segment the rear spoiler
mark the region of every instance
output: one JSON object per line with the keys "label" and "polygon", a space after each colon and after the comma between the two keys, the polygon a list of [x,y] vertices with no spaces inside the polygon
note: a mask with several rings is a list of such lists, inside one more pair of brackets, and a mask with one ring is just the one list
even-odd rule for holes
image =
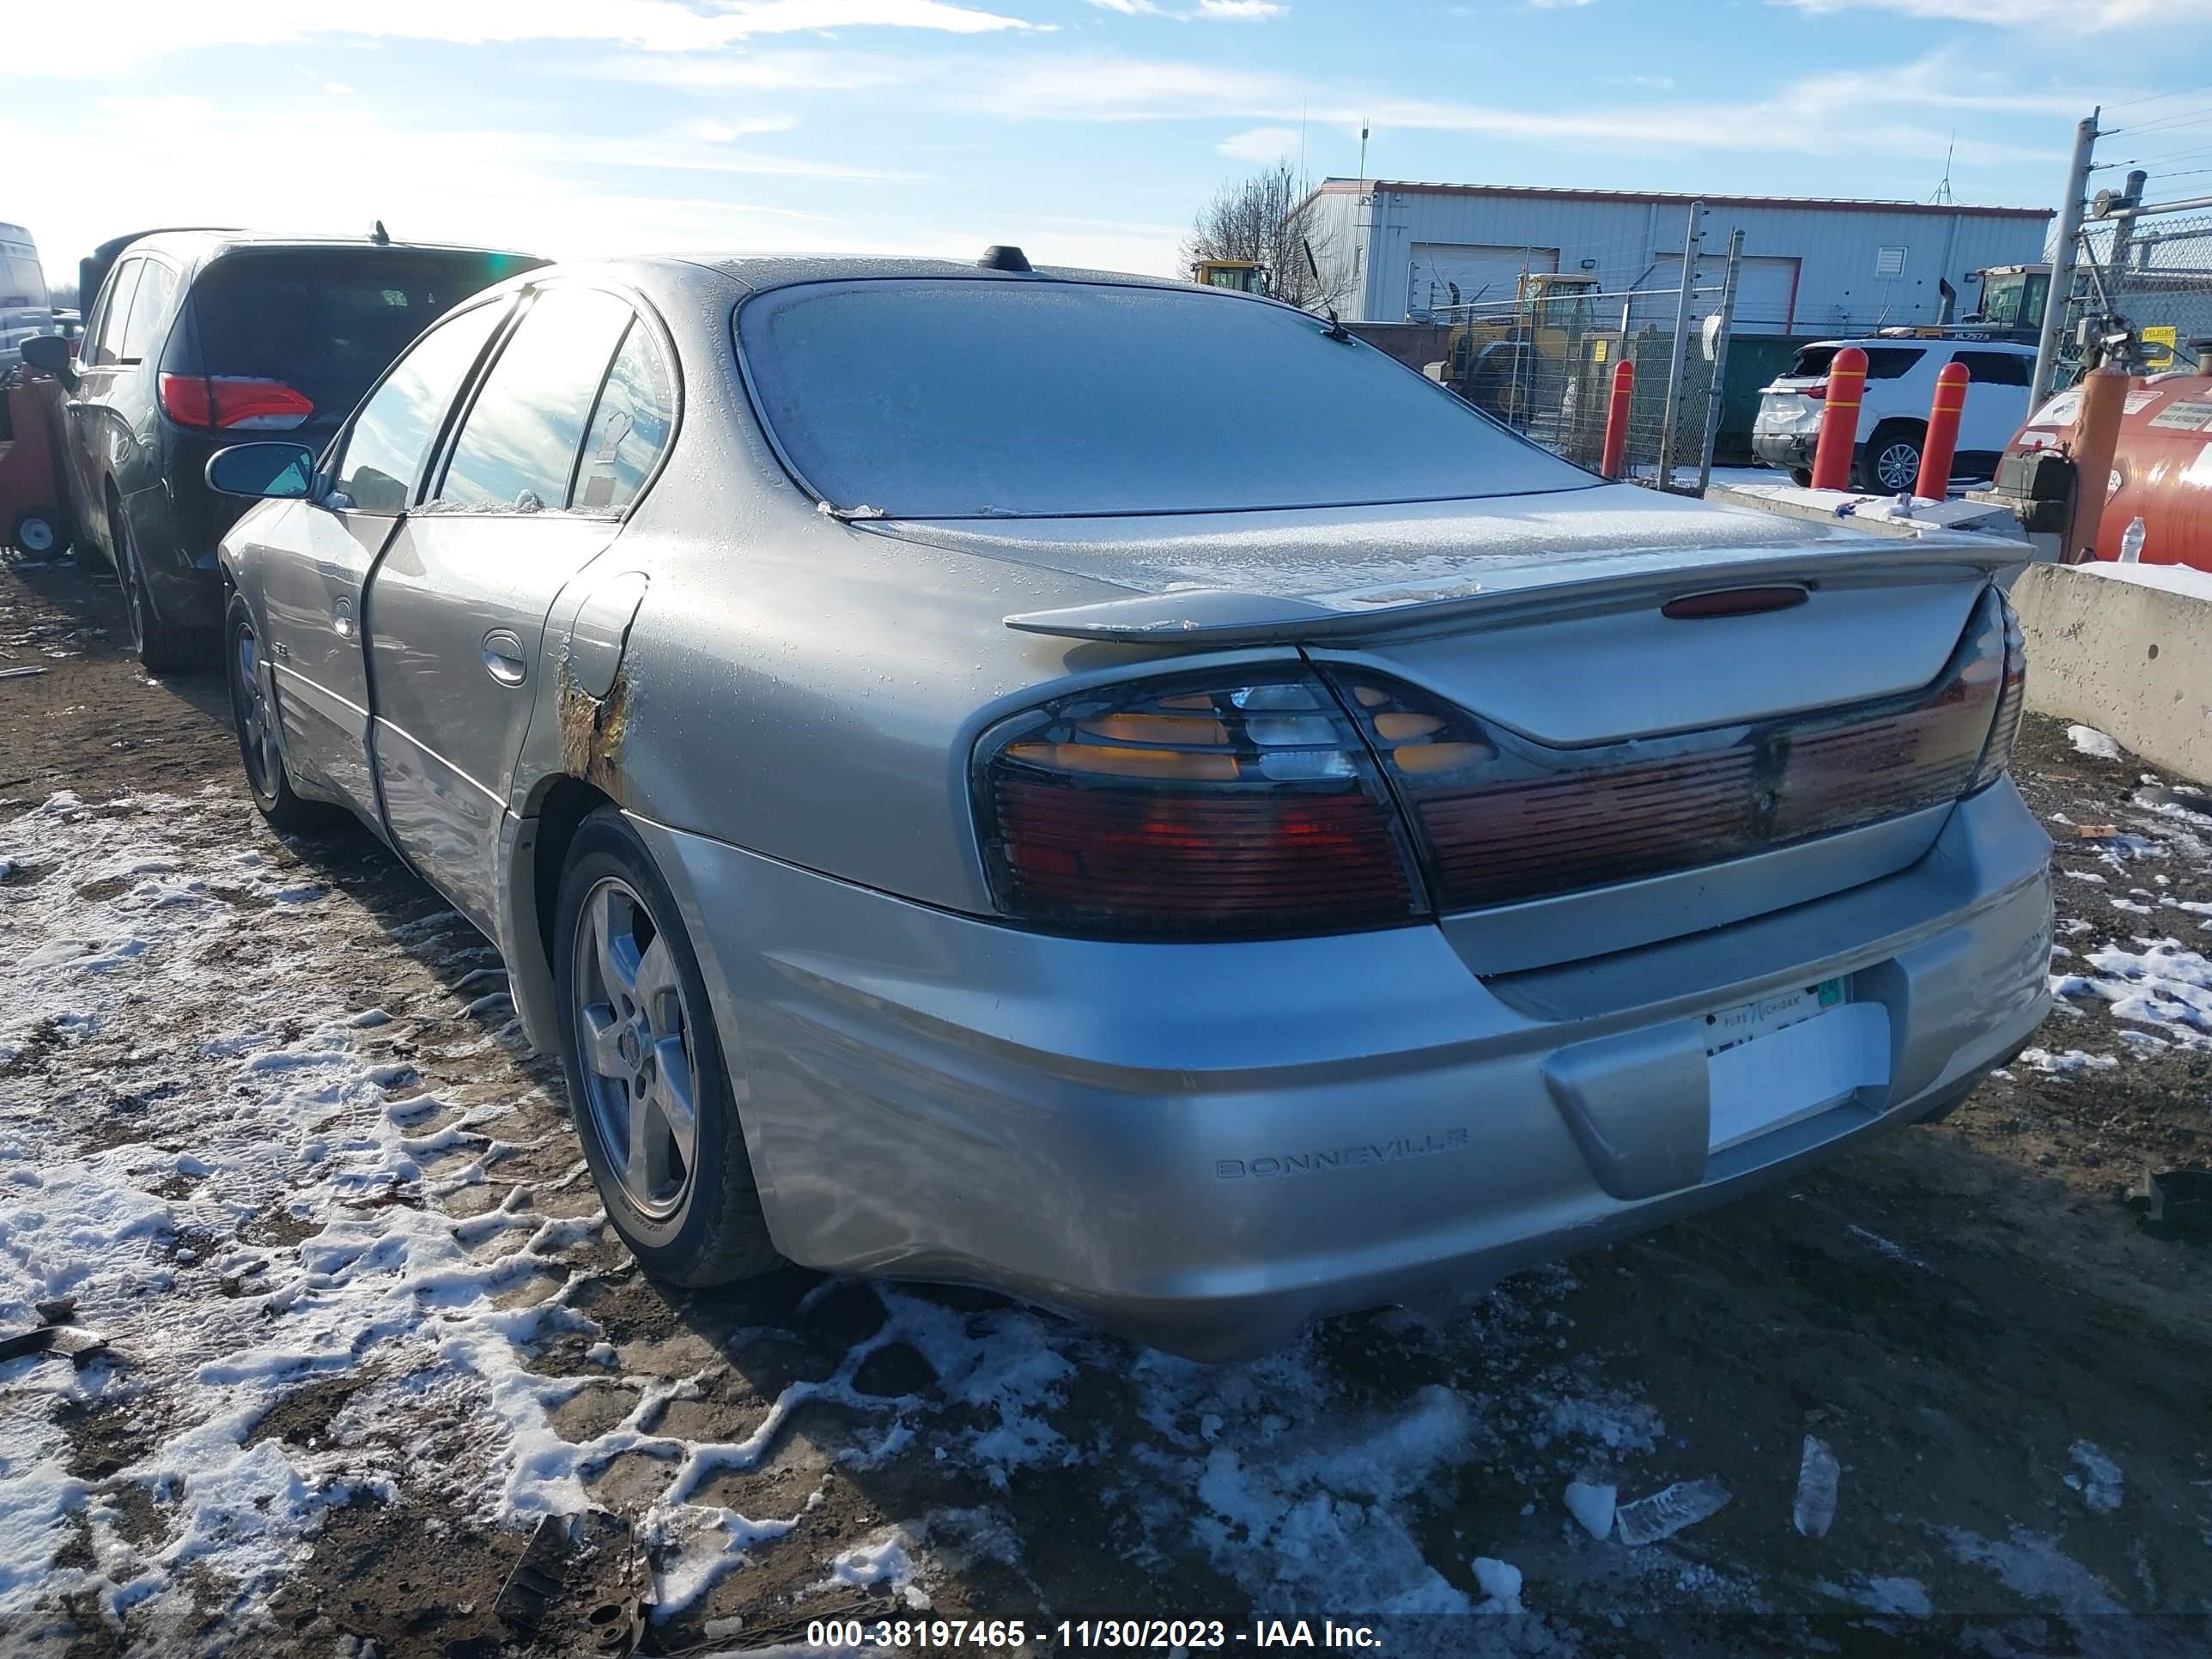
{"label": "rear spoiler", "polygon": [[1856,537],[1787,554],[1754,549],[1699,563],[1674,562],[1579,580],[1540,581],[1481,591],[1477,584],[1455,579],[1449,597],[1340,608],[1296,597],[1275,597],[1217,588],[1197,588],[1005,617],[1009,629],[1059,638],[1187,649],[1340,641],[1435,628],[1508,615],[1581,611],[1626,597],[1674,596],[1753,584],[1799,584],[1872,572],[1949,582],[1969,572],[1987,578],[2032,558],[2027,545],[1985,537],[1942,536],[1895,541]]}

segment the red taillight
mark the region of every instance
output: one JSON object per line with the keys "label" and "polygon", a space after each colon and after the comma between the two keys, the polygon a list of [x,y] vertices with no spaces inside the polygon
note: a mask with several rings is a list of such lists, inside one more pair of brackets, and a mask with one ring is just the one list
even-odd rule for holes
{"label": "red taillight", "polygon": [[1064,699],[996,728],[979,746],[975,782],[986,855],[999,908],[1011,917],[1079,932],[1128,936],[1213,938],[1334,931],[1405,923],[1425,912],[1395,812],[1360,736],[1326,688],[1307,676],[1109,688]]}
{"label": "red taillight", "polygon": [[1794,388],[1799,394],[1815,401],[1825,401],[1829,389],[1829,382],[1824,380],[1805,386]]}
{"label": "red taillight", "polygon": [[1572,750],[1552,750],[1482,722],[1401,685],[1348,671],[1330,670],[1383,760],[1392,786],[1412,815],[1438,911],[1517,902],[1703,866],[1950,802],[1979,787],[2008,691],[2003,602],[1992,592],[1984,601],[1950,665],[1932,685],[1902,696],[1742,725]]}
{"label": "red taillight", "polygon": [[1699,619],[1752,615],[1787,609],[1806,603],[1810,595],[1806,588],[1796,586],[1739,587],[1713,590],[1677,597],[1661,605],[1662,614],[1671,619]]}
{"label": "red taillight", "polygon": [[295,389],[275,380],[233,376],[205,376],[163,374],[159,378],[159,398],[165,416],[180,425],[228,429],[289,429],[301,424],[313,413],[313,403]]}
{"label": "red taillight", "polygon": [[1970,794],[1993,783],[2008,770],[2023,714],[2027,665],[2023,633],[2016,614],[2002,594],[1997,595],[2004,628],[2004,662],[2002,684],[1996,714],[1982,757],[1968,786]]}

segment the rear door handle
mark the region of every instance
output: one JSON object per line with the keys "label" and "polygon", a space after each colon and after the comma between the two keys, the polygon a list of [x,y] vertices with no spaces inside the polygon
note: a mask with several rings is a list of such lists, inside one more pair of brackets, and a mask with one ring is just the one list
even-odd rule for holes
{"label": "rear door handle", "polygon": [[521,684],[526,677],[526,662],[523,645],[518,635],[508,630],[496,629],[483,637],[483,661],[486,671],[494,679],[505,685],[514,686]]}

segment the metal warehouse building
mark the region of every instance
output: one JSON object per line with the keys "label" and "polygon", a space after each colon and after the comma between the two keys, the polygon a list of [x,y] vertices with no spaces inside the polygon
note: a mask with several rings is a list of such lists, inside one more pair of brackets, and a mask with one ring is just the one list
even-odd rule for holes
{"label": "metal warehouse building", "polygon": [[[1308,198],[1316,258],[1341,274],[1340,309],[1352,320],[1381,323],[1426,320],[1437,307],[1512,299],[1522,270],[1593,274],[1604,294],[1679,289],[1688,214],[1694,201],[1705,203],[1698,283],[1718,283],[1730,229],[1745,232],[1735,309],[1735,332],[1824,334],[1940,320],[1947,285],[1955,297],[1953,319],[1973,311],[1978,299],[1966,274],[1985,267],[2041,260],[2050,210],[1816,198],[1673,194],[1329,179]],[[1632,325],[1674,324],[1672,296],[1637,301]]]}

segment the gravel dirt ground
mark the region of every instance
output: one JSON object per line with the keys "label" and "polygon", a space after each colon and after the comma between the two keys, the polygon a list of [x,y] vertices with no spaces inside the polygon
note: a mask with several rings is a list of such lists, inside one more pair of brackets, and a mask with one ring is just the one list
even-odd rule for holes
{"label": "gravel dirt ground", "polygon": [[[1058,1621],[1104,1616],[1222,1620],[1228,1650],[1258,1647],[1272,1620],[1372,1625],[1381,1652],[1666,1655],[1797,1652],[2169,1655],[2212,1651],[2212,1256],[2145,1231],[2118,1194],[2147,1168],[2207,1164],[2212,1058],[2212,825],[2136,802],[2145,768],[2081,752],[2062,726],[2031,720],[2018,778],[2057,842],[2060,1009],[2031,1050],[1954,1114],[1699,1219],[1516,1279],[1440,1326],[1389,1313],[1333,1322],[1267,1361],[1209,1369],[1128,1346],[984,1295],[783,1273],[730,1291],[684,1295],[644,1279],[605,1230],[550,1067],[521,1050],[495,953],[362,832],[283,842],[251,810],[213,675],[154,684],[125,659],[112,581],[66,561],[0,566],[0,665],[46,671],[0,680],[0,1335],[60,1311],[110,1340],[105,1354],[0,1363],[0,1653],[496,1656],[624,1650],[641,1594],[647,1651],[736,1652],[806,1643],[811,1620],[1026,1620],[1026,1651],[1077,1651]],[[1595,1538],[1564,1505],[1571,1480],[1642,1498],[1675,1482],[1717,1481],[1726,1506],[1657,1543]],[[521,1612],[501,1593],[544,1515],[611,1514],[552,1567],[550,1599]],[[1808,1436],[1838,1465],[1832,1526],[1810,1536],[1792,1524]]]}

